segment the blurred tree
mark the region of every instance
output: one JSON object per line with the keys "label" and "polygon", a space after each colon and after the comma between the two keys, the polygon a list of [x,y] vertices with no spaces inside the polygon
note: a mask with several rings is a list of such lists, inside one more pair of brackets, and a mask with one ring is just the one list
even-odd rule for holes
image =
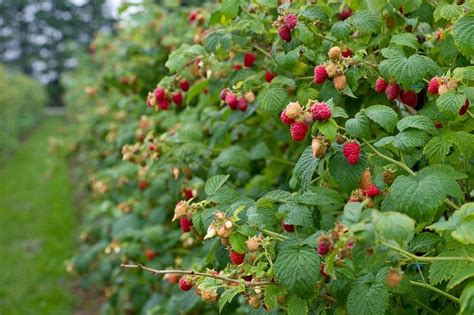
{"label": "blurred tree", "polygon": [[61,73],[76,66],[77,62],[74,57],[75,50],[85,49],[93,39],[95,33],[100,30],[112,31],[113,18],[106,1],[102,0],[0,0],[0,62],[10,65],[45,82],[48,86],[54,105],[60,105],[60,98],[62,91],[60,80]]}

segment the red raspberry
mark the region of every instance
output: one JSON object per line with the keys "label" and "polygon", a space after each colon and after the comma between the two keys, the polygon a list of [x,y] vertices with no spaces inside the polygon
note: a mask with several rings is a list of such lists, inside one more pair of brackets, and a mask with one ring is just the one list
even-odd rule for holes
{"label": "red raspberry", "polygon": [[180,91],[176,91],[172,96],[172,101],[179,106],[181,106],[183,102],[183,97]]}
{"label": "red raspberry", "polygon": [[233,110],[237,109],[238,104],[237,97],[235,94],[229,91],[226,96],[225,99],[226,104]]}
{"label": "red raspberry", "polygon": [[145,254],[147,258],[147,260],[153,260],[156,256],[155,252],[151,249],[146,249]]}
{"label": "red raspberry", "polygon": [[245,254],[238,253],[234,251],[231,251],[230,254],[230,258],[231,262],[235,265],[239,265],[243,263],[244,262]]}
{"label": "red raspberry", "polygon": [[247,67],[251,67],[253,65],[257,58],[255,54],[251,53],[246,53],[244,56],[244,66]]}
{"label": "red raspberry", "polygon": [[437,129],[441,129],[443,127],[442,123],[438,121],[439,122],[435,122],[435,126]]}
{"label": "red raspberry", "polygon": [[245,97],[240,97],[239,99],[238,97],[237,103],[237,107],[240,111],[245,112],[247,109],[247,101]]}
{"label": "red raspberry", "polygon": [[330,247],[327,241],[320,239],[319,238],[317,251],[319,255],[323,256],[329,253],[330,249]]}
{"label": "red raspberry", "polygon": [[434,77],[429,81],[428,88],[428,93],[434,95],[438,93],[439,85],[440,85],[438,79],[439,78]]}
{"label": "red raspberry", "polygon": [[189,200],[193,198],[194,196],[193,190],[189,188],[187,188],[183,190],[184,196],[186,200]]}
{"label": "red raspberry", "polygon": [[295,121],[296,120],[292,119],[287,116],[286,111],[283,111],[281,114],[280,118],[283,123],[287,125],[290,125],[294,123]]}
{"label": "red raspberry", "polygon": [[276,75],[277,74],[275,74],[270,71],[266,71],[265,74],[265,81],[269,83],[271,82]]}
{"label": "red raspberry", "polygon": [[308,130],[308,125],[302,122],[296,122],[290,125],[290,133],[293,140],[299,142],[299,141],[303,141],[305,137]]}
{"label": "red raspberry", "polygon": [[416,93],[414,91],[408,90],[410,91],[402,91],[400,95],[400,99],[402,102],[403,103],[409,106],[414,108],[417,106],[417,102],[418,98]]}
{"label": "red raspberry", "polygon": [[184,217],[180,219],[180,226],[182,231],[186,233],[186,232],[190,232],[193,225],[192,221],[188,219],[185,217]]}
{"label": "red raspberry", "polygon": [[144,191],[145,190],[149,187],[149,185],[147,181],[140,181],[138,185],[140,190]]}
{"label": "red raspberry", "polygon": [[353,54],[353,52],[349,49],[348,48],[344,49],[342,52],[341,50],[341,55],[345,58],[351,57]]}
{"label": "red raspberry", "polygon": [[380,190],[379,189],[376,185],[372,184],[370,186],[365,189],[365,191],[364,191],[367,196],[373,198],[379,195],[380,194]]}
{"label": "red raspberry", "polygon": [[220,99],[224,101],[225,101],[226,96],[228,93],[229,92],[230,92],[228,88],[226,88],[222,90],[220,94]]}
{"label": "red raspberry", "polygon": [[319,65],[314,68],[314,83],[320,84],[324,82],[328,77],[328,74],[324,66],[320,65]]}
{"label": "red raspberry", "polygon": [[282,226],[285,231],[291,233],[295,231],[295,226],[293,224],[289,224],[284,222],[282,222]]}
{"label": "red raspberry", "polygon": [[188,22],[192,22],[196,20],[198,14],[197,11],[194,10],[190,12],[188,16]]}
{"label": "red raspberry", "polygon": [[387,83],[383,78],[378,78],[376,81],[375,86],[375,90],[379,93],[383,93],[386,89],[388,84]]}
{"label": "red raspberry", "polygon": [[181,277],[179,281],[179,288],[183,291],[189,291],[193,286],[191,281],[186,277]]}
{"label": "red raspberry", "polygon": [[340,13],[339,16],[339,20],[343,21],[351,16],[352,16],[352,12],[350,8],[346,7],[344,7]]}
{"label": "red raspberry", "polygon": [[311,109],[312,115],[314,120],[321,121],[325,121],[331,118],[332,114],[330,107],[325,103],[314,103]]}
{"label": "red raspberry", "polygon": [[328,278],[329,276],[329,275],[325,270],[326,265],[325,263],[321,263],[320,268],[320,273],[323,277]]}
{"label": "red raspberry", "polygon": [[465,104],[460,108],[459,113],[460,115],[464,115],[468,110],[470,106],[470,103],[468,99],[466,99]]}
{"label": "red raspberry", "polygon": [[355,142],[347,142],[343,147],[343,154],[348,162],[348,163],[353,165],[358,163],[360,156],[360,147],[359,143]]}
{"label": "red raspberry", "polygon": [[288,14],[284,19],[284,24],[287,28],[291,30],[296,27],[297,23],[298,20],[296,15],[292,14]]}
{"label": "red raspberry", "polygon": [[289,42],[290,42],[292,38],[291,31],[287,26],[283,25],[278,30],[279,37],[284,41]]}
{"label": "red raspberry", "polygon": [[190,87],[190,83],[189,80],[185,79],[181,81],[180,80],[179,85],[180,89],[184,91],[185,92],[187,92],[188,91]]}
{"label": "red raspberry", "polygon": [[165,99],[166,95],[166,93],[165,89],[161,87],[157,87],[154,91],[154,93],[156,101],[159,101]]}
{"label": "red raspberry", "polygon": [[158,101],[159,108],[163,110],[167,110],[169,107],[169,103],[167,99],[163,99]]}
{"label": "red raspberry", "polygon": [[387,97],[390,101],[394,101],[398,96],[400,92],[400,87],[398,84],[394,83],[390,83],[385,90],[386,95]]}
{"label": "red raspberry", "polygon": [[232,66],[233,70],[237,71],[242,69],[242,65],[238,64],[236,64]]}

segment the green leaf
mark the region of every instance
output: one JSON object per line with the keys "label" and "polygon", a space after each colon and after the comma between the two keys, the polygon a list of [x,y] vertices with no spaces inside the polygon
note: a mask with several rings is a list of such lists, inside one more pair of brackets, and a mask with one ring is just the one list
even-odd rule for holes
{"label": "green leaf", "polygon": [[460,209],[456,211],[451,215],[447,221],[441,221],[434,224],[428,227],[441,234],[444,232],[451,231],[451,235],[454,239],[463,244],[469,245],[470,244],[474,244],[474,203],[468,203],[463,205]]}
{"label": "green leaf", "polygon": [[474,80],[474,66],[468,66],[466,67],[458,67],[453,70],[453,75],[455,80],[460,81],[467,80],[465,81],[470,81]]}
{"label": "green leaf", "polygon": [[315,170],[320,160],[320,159],[313,157],[311,146],[308,146],[304,151],[295,166],[293,171],[301,186],[302,191],[306,190],[310,184]]}
{"label": "green leaf", "polygon": [[297,101],[301,104],[306,104],[310,98],[314,100],[318,98],[319,96],[319,91],[313,88],[311,88],[304,84],[298,84],[298,88],[296,94]]}
{"label": "green leaf", "polygon": [[464,288],[462,293],[460,297],[460,301],[461,305],[460,309],[461,315],[465,315],[472,314],[474,313],[474,281],[472,281]]}
{"label": "green leaf", "polygon": [[397,123],[398,118],[396,112],[388,106],[382,105],[374,105],[364,109],[364,111],[368,118],[378,124],[382,127],[388,132],[392,132],[395,127]]}
{"label": "green leaf", "polygon": [[270,309],[276,308],[278,304],[278,296],[284,292],[280,286],[274,285],[270,285],[265,287],[264,294],[264,302],[266,306]]}
{"label": "green leaf", "polygon": [[392,36],[390,43],[392,43],[401,46],[405,46],[410,47],[414,49],[418,49],[418,40],[416,36],[411,33],[403,33]]}
{"label": "green leaf", "polygon": [[203,46],[208,52],[213,52],[217,50],[218,48],[227,49],[229,48],[231,43],[230,37],[227,33],[216,31],[218,32],[213,32],[207,35],[204,41]]}
{"label": "green leaf", "polygon": [[465,131],[458,131],[454,140],[456,147],[463,153],[465,158],[468,159],[474,156],[474,135]]}
{"label": "green leaf", "polygon": [[168,59],[165,65],[171,72],[177,72],[181,70],[189,61],[194,59],[198,56],[202,56],[206,54],[205,49],[199,45],[195,45],[191,46],[187,44],[184,44],[170,54]]}
{"label": "green leaf", "polygon": [[364,34],[371,33],[379,33],[380,29],[382,25],[382,21],[380,15],[381,14],[371,12],[367,10],[359,10],[353,15],[347,21],[358,31]]}
{"label": "green leaf", "polygon": [[208,179],[205,185],[205,192],[208,196],[213,195],[217,192],[228,179],[231,176],[227,175],[216,175]]}
{"label": "green leaf", "polygon": [[290,292],[295,293],[301,296],[307,296],[313,294],[315,283],[319,280],[320,276],[319,270],[320,266],[320,257],[314,249],[289,241],[282,244],[274,264],[276,278],[280,284],[287,288]]}
{"label": "green leaf", "polygon": [[375,315],[384,314],[388,304],[389,294],[385,285],[381,282],[375,282],[371,284],[367,283],[358,284],[352,287],[347,299],[347,310],[349,315]]}
{"label": "green leaf", "polygon": [[402,248],[405,247],[407,243],[413,235],[415,231],[415,221],[407,215],[397,212],[374,212],[374,224],[378,233],[383,239],[396,241]]}
{"label": "green leaf", "polygon": [[243,235],[235,231],[234,230],[229,237],[229,241],[233,250],[239,253],[244,253],[248,250],[246,244],[247,238]]}
{"label": "green leaf", "polygon": [[258,207],[249,207],[246,214],[248,219],[249,224],[259,226],[264,226],[276,224],[278,223],[276,216],[275,217],[276,210],[271,207],[260,206]]}
{"label": "green leaf", "polygon": [[414,54],[408,58],[404,57],[397,57],[384,60],[379,64],[379,69],[383,77],[394,77],[397,82],[403,85],[403,87],[407,88],[412,85],[417,83],[427,76],[432,74],[436,71],[437,67],[436,63],[428,57],[416,54]]}
{"label": "green leaf", "polygon": [[280,113],[284,107],[288,102],[288,97],[287,90],[280,85],[273,85],[271,84],[264,87],[259,93],[257,97],[257,102],[258,108],[264,111],[272,113]]}
{"label": "green leaf", "polygon": [[301,16],[313,21],[315,20],[328,21],[329,17],[322,7],[317,5],[307,5],[301,14]]}
{"label": "green leaf", "polygon": [[[472,262],[465,260],[438,260],[432,262],[429,271],[429,278],[431,284],[436,285],[444,281],[450,280],[454,275],[459,273],[467,269],[472,266]],[[474,255],[474,248],[471,246],[455,246],[450,248],[450,249],[439,254],[437,257],[468,257]]]}
{"label": "green leaf", "polygon": [[447,286],[447,289],[450,290],[454,288],[456,286],[460,284],[464,281],[470,278],[474,277],[474,265],[473,265],[453,275]]}
{"label": "green leaf", "polygon": [[409,151],[417,147],[421,147],[425,145],[429,138],[427,134],[423,131],[415,129],[408,129],[399,133],[393,138],[392,145],[397,148],[403,151]]}
{"label": "green leaf", "polygon": [[432,138],[426,145],[423,150],[423,154],[427,157],[431,164],[442,163],[449,152],[454,141],[454,138],[450,137],[446,135],[437,136]]}
{"label": "green leaf", "polygon": [[331,120],[325,121],[324,122],[318,121],[316,122],[316,126],[321,134],[323,134],[328,140],[333,141],[336,139],[337,131],[337,124],[334,119],[329,119]]}
{"label": "green leaf", "polygon": [[337,39],[341,40],[345,39],[349,37],[351,33],[351,26],[347,23],[344,21],[339,21],[335,23],[334,23],[331,28],[331,34],[335,36]]}
{"label": "green leaf", "polygon": [[285,220],[286,223],[300,226],[309,227],[314,227],[312,214],[308,207],[300,205],[292,204],[287,206],[292,207],[292,209],[288,214],[288,215]]}
{"label": "green leaf", "polygon": [[463,55],[471,59],[474,55],[474,15],[469,15],[461,18],[454,23],[453,34],[454,39],[456,45]]}
{"label": "green leaf", "polygon": [[310,46],[314,45],[314,35],[307,25],[303,23],[299,23],[296,28],[297,32],[297,38],[299,38],[303,44],[307,45],[305,46]]}
{"label": "green leaf", "polygon": [[186,94],[186,102],[189,104],[195,97],[200,95],[208,86],[208,80],[201,80],[203,81],[199,81],[192,85],[188,92]]}
{"label": "green leaf", "polygon": [[437,130],[432,120],[425,116],[419,115],[415,115],[411,116],[408,116],[403,118],[398,122],[397,127],[398,131],[403,131],[409,128],[413,128],[425,131],[432,134],[437,132]]}
{"label": "green leaf", "polygon": [[238,15],[239,11],[239,1],[231,0],[222,0],[221,9],[222,14],[226,17],[232,19]]}
{"label": "green leaf", "polygon": [[269,202],[272,203],[277,202],[284,203],[289,202],[293,200],[293,197],[291,193],[286,191],[280,190],[275,190],[267,193],[263,196],[257,200],[256,204],[259,205],[264,204]]}
{"label": "green leaf", "polygon": [[422,0],[390,0],[390,1],[394,8],[398,8],[403,7],[403,11],[405,15],[406,14],[414,11],[419,8],[422,2]]}
{"label": "green leaf", "polygon": [[308,314],[308,307],[307,302],[296,295],[291,295],[289,299],[288,304],[287,314],[290,315],[304,315]]}
{"label": "green leaf", "polygon": [[456,180],[452,178],[447,174],[438,170],[428,168],[424,169],[414,176],[409,176],[401,175],[396,178],[389,191],[392,198],[397,201],[397,206],[400,211],[418,220],[425,221],[431,221],[436,213],[437,208],[441,206],[447,195],[458,195],[460,192],[460,187]]}
{"label": "green leaf", "polygon": [[330,189],[325,187],[310,187],[308,191],[306,191],[303,195],[298,197],[296,200],[300,203],[317,206],[322,208],[339,209],[344,205],[344,200],[340,194],[335,190]]}
{"label": "green leaf", "polygon": [[348,119],[345,124],[345,128],[347,132],[350,136],[355,137],[365,138],[369,137],[370,133],[369,119],[368,118],[363,112],[360,112],[356,114],[354,118]]}
{"label": "green leaf", "polygon": [[445,117],[449,119],[453,119],[459,116],[459,111],[466,101],[466,97],[462,94],[455,91],[450,91],[438,97],[436,104],[438,109]]}
{"label": "green leaf", "polygon": [[350,202],[345,205],[343,210],[343,214],[341,218],[341,223],[342,223],[350,227],[352,225],[359,222],[364,206],[364,203],[358,202]]}
{"label": "green leaf", "polygon": [[339,151],[331,157],[329,161],[329,172],[331,176],[342,189],[346,192],[350,192],[357,187],[362,173],[365,169],[366,165],[366,160],[365,156],[361,156],[359,162],[354,165],[349,164],[346,159],[343,155],[341,151]]}
{"label": "green leaf", "polygon": [[243,284],[240,284],[240,285],[233,287],[228,288],[220,295],[219,300],[219,312],[222,312],[223,307],[228,303],[231,303],[235,296],[245,291],[245,288]]}
{"label": "green leaf", "polygon": [[446,4],[442,6],[441,7],[439,12],[440,16],[449,21],[454,21],[456,20],[460,17],[463,12],[463,7],[455,4]]}
{"label": "green leaf", "polygon": [[381,10],[388,2],[388,0],[366,0],[367,4],[367,6],[371,12],[377,12]]}

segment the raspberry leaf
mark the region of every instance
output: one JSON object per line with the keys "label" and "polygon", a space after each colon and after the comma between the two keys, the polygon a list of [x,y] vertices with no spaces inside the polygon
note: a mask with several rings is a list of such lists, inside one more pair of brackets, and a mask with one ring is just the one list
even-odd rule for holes
{"label": "raspberry leaf", "polygon": [[415,115],[411,116],[408,116],[401,119],[397,124],[397,128],[399,131],[403,131],[409,128],[413,128],[425,131],[432,134],[437,132],[437,130],[432,120],[425,116],[419,115]]}
{"label": "raspberry leaf", "polygon": [[432,163],[442,163],[445,158],[449,152],[454,142],[454,137],[447,135],[443,135],[434,137],[427,143],[423,149],[423,153],[428,159]]}
{"label": "raspberry leaf", "polygon": [[[450,280],[454,275],[467,269],[471,267],[472,263],[468,261],[464,260],[452,260],[450,261],[434,261],[431,265],[429,271],[429,279],[431,284],[436,285],[444,281]],[[474,255],[474,250],[473,246],[462,246],[454,241],[449,242],[450,249],[442,252],[437,257],[447,257],[451,256],[458,257],[469,257]]]}
{"label": "raspberry leaf", "polygon": [[347,133],[353,137],[359,137],[361,138],[368,137],[370,132],[369,120],[367,116],[362,112],[360,112],[356,114],[354,118],[348,119],[345,124],[345,128],[347,132]]}
{"label": "raspberry leaf", "polygon": [[364,34],[377,33],[379,32],[382,25],[381,14],[373,13],[367,10],[358,11],[346,21],[353,27],[358,31]]}
{"label": "raspberry leaf", "polygon": [[332,156],[329,161],[329,172],[331,176],[337,183],[341,188],[344,191],[348,193],[357,187],[361,176],[366,166],[366,160],[365,156],[361,154],[360,159],[358,163],[354,165],[349,164],[344,156],[342,152],[338,152]]}
{"label": "raspberry leaf", "polygon": [[400,46],[404,46],[412,48],[416,50],[418,47],[418,41],[416,37],[416,36],[411,33],[403,33],[392,36],[390,43],[392,43]]}
{"label": "raspberry leaf", "polygon": [[314,249],[299,244],[292,241],[287,241],[281,245],[281,246],[274,264],[275,272],[278,282],[288,289],[289,292],[295,293],[301,296],[307,296],[313,293],[315,283],[319,280],[320,276],[319,270],[320,266],[320,258]]}
{"label": "raspberry leaf", "polygon": [[320,159],[313,157],[312,150],[311,146],[308,146],[304,151],[300,157],[294,168],[293,172],[301,186],[302,191],[305,191],[309,187],[312,177],[317,166],[320,160]]}
{"label": "raspberry leaf", "polygon": [[271,84],[264,87],[259,93],[257,99],[258,108],[264,111],[272,113],[279,113],[284,107],[288,102],[288,95],[286,90],[280,85]]}
{"label": "raspberry leaf", "polygon": [[397,82],[405,88],[420,81],[424,78],[434,73],[438,67],[434,61],[428,57],[416,54],[414,54],[408,58],[404,57],[396,57],[384,60],[380,63],[379,67],[380,71],[384,77],[394,77]]}
{"label": "raspberry leaf", "polygon": [[347,310],[349,315],[367,315],[384,314],[388,304],[389,294],[385,284],[381,281],[376,281],[372,282],[361,283],[352,287],[347,299]]}
{"label": "raspberry leaf", "polygon": [[231,303],[234,298],[236,295],[245,291],[245,287],[242,283],[240,285],[227,289],[220,295],[219,302],[219,312],[223,312],[222,311],[224,307],[227,303]]}
{"label": "raspberry leaf", "polygon": [[231,176],[227,175],[216,175],[208,179],[205,185],[205,192],[208,196],[213,195],[220,189],[229,178]]}
{"label": "raspberry leaf", "polygon": [[397,242],[401,247],[405,247],[413,235],[415,231],[415,221],[407,215],[397,212],[373,212],[374,222],[378,235],[385,240],[392,240]]}
{"label": "raspberry leaf", "polygon": [[395,127],[397,123],[398,118],[396,112],[388,106],[382,105],[374,105],[365,109],[364,111],[368,118],[376,123],[389,132],[392,132]]}
{"label": "raspberry leaf", "polygon": [[238,15],[239,11],[239,3],[238,1],[230,0],[222,0],[221,9],[222,14],[226,17],[232,19]]}
{"label": "raspberry leaf", "polygon": [[457,117],[459,113],[460,108],[465,104],[466,98],[463,94],[458,93],[454,91],[450,91],[440,96],[436,101],[436,104],[438,109],[445,117],[449,119],[453,119]]}
{"label": "raspberry leaf", "polygon": [[474,18],[473,14],[468,16],[464,16],[455,22],[453,30],[453,35],[456,46],[458,47],[462,54],[471,59],[474,55]]}
{"label": "raspberry leaf", "polygon": [[291,295],[289,298],[288,305],[288,309],[287,311],[288,315],[304,315],[308,314],[308,307],[307,302],[296,295]]}

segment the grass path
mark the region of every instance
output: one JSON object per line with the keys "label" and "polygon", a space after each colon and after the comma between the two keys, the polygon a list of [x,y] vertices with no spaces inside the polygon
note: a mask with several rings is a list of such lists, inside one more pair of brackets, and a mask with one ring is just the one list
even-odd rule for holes
{"label": "grass path", "polygon": [[73,204],[73,195],[67,172],[67,166],[64,159],[49,153],[48,138],[52,136],[59,137],[65,125],[62,116],[46,117],[42,124],[32,133],[28,139],[8,161],[0,169],[0,315],[56,314],[67,315],[72,313],[75,299],[70,287],[68,274],[65,270],[65,260],[73,255],[75,244],[75,232],[77,220]]}

